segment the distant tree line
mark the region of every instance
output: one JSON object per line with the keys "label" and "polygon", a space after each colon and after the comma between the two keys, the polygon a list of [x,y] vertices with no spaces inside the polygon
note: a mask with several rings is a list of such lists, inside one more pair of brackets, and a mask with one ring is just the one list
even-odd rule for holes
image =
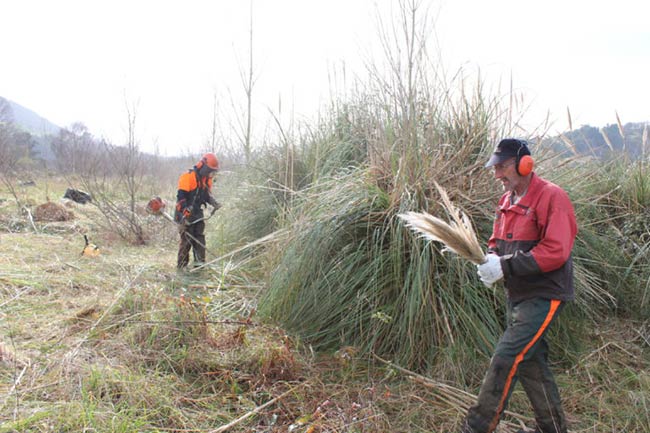
{"label": "distant tree line", "polygon": [[561,152],[567,152],[580,155],[590,155],[599,159],[606,159],[613,156],[625,154],[632,159],[647,158],[649,154],[648,143],[648,123],[628,123],[624,125],[611,124],[599,129],[595,127],[587,125],[582,126],[578,129],[547,139],[546,144],[550,145],[554,150]]}
{"label": "distant tree line", "polygon": [[0,98],[0,180],[14,197],[19,208],[23,207],[16,187],[25,181],[36,182],[44,181],[49,173],[64,177],[70,188],[83,190],[92,196],[92,205],[100,210],[101,220],[96,222],[125,238],[139,244],[145,243],[147,236],[138,212],[142,202],[152,195],[160,195],[174,188],[179,165],[185,166],[185,158],[167,158],[142,152],[135,134],[135,111],[128,111],[129,134],[124,145],[116,145],[93,135],[83,123],[75,123],[66,128],[60,128],[56,134],[40,137],[24,130],[15,121],[11,106],[6,99]]}
{"label": "distant tree line", "polygon": [[35,134],[24,129],[15,118],[11,105],[5,98],[0,97],[0,169],[4,175],[9,172],[23,172],[32,166],[38,165],[41,172],[47,171],[66,175],[81,175],[91,173],[102,176],[118,176],[125,171],[124,166],[127,162],[131,162],[131,172],[134,168],[145,174],[155,172],[159,175],[166,172],[165,167],[184,165],[188,157],[165,158],[155,155],[141,152],[133,135],[129,139],[130,145],[115,145],[102,138],[95,137],[83,123],[77,122],[67,127],[60,128],[56,134],[44,135]]}
{"label": "distant tree line", "polygon": [[3,175],[16,166],[21,159],[30,160],[35,155],[36,140],[30,133],[22,130],[15,125],[13,119],[13,113],[11,107],[6,99],[0,97],[0,169]]}

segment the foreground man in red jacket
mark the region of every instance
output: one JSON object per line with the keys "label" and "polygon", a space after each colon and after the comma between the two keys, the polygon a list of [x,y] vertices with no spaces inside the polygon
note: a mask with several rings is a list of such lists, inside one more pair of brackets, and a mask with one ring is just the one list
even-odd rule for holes
{"label": "foreground man in red jacket", "polygon": [[498,204],[485,263],[478,266],[478,274],[487,287],[503,279],[507,296],[507,326],[496,347],[490,366],[480,390],[477,403],[470,408],[463,424],[462,433],[490,433],[495,430],[516,382],[520,381],[534,409],[536,425],[534,430],[520,430],[520,432],[551,433],[567,433],[567,425],[556,384],[548,365],[548,348],[545,337],[547,331],[566,303],[574,299],[573,272],[571,253],[577,229],[573,206],[565,191],[556,185],[541,178],[533,172],[533,161],[526,142],[518,139],[504,139],[498,145],[486,166],[494,169],[495,178],[502,182],[505,191]]}
{"label": "foreground man in red jacket", "polygon": [[177,269],[185,269],[189,262],[189,252],[193,251],[195,266],[204,265],[206,252],[205,243],[205,226],[203,209],[209,204],[213,207],[212,214],[221,206],[212,195],[212,179],[219,169],[219,163],[215,153],[206,153],[194,167],[181,175],[178,182],[177,199],[174,218],[179,226],[180,240],[177,261]]}

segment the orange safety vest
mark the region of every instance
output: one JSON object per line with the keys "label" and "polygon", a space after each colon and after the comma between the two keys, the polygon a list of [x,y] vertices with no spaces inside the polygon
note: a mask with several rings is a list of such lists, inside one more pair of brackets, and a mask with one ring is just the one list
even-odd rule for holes
{"label": "orange safety vest", "polygon": [[179,176],[175,218],[178,223],[181,219],[181,215],[185,215],[186,218],[196,219],[202,217],[202,211],[201,207],[210,203],[212,183],[212,179],[208,176],[200,177],[196,167]]}

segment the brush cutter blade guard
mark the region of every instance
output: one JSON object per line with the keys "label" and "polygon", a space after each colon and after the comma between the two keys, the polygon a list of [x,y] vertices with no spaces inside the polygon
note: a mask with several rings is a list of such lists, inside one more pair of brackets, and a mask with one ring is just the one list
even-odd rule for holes
{"label": "brush cutter blade guard", "polygon": [[160,215],[163,211],[165,207],[166,206],[164,201],[159,197],[155,197],[150,200],[149,201],[146,207],[146,211],[151,214],[156,215]]}

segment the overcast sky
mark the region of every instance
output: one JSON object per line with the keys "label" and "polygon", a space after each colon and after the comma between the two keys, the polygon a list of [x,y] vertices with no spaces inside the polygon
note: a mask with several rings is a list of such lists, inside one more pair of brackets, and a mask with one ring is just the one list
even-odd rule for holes
{"label": "overcast sky", "polygon": [[[126,104],[137,105],[137,135],[144,149],[151,150],[155,141],[164,154],[199,150],[210,134],[215,94],[221,111],[231,110],[231,100],[240,105],[244,100],[238,69],[247,62],[250,9],[247,0],[166,1],[23,0],[0,2],[0,96],[13,100],[63,127],[77,121],[85,123],[93,134],[119,144],[125,140]],[[490,83],[513,82],[515,89],[526,94],[531,125],[540,123],[549,110],[557,132],[568,128],[566,109],[570,107],[574,127],[583,124],[598,126],[616,122],[616,111],[624,123],[650,121],[650,73],[650,2],[636,0],[600,1],[443,0],[428,2],[436,28],[431,42],[450,70],[461,68],[472,71],[480,68],[481,76]],[[387,19],[398,2],[387,0],[253,0],[254,51],[256,76],[255,98],[257,113],[276,111],[281,99],[283,112],[293,111],[296,118],[312,116],[330,97],[329,75],[344,63],[348,74],[365,76],[362,59],[379,54],[376,13]]]}

